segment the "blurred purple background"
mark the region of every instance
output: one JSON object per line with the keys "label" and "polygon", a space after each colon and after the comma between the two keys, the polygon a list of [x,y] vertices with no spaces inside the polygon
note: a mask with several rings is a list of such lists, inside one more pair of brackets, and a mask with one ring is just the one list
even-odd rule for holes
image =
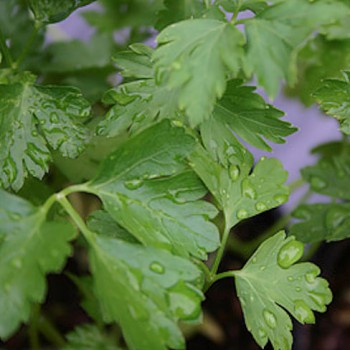
{"label": "blurred purple background", "polygon": [[[321,143],[342,138],[338,128],[338,124],[335,119],[324,116],[315,105],[309,108],[303,106],[297,99],[290,99],[281,94],[272,104],[286,113],[285,119],[289,121],[299,129],[296,133],[287,138],[287,143],[279,145],[273,145],[273,153],[265,152],[254,149],[251,150],[257,158],[265,155],[278,158],[283,164],[289,175],[289,183],[300,178],[300,168],[315,163],[315,157],[309,153],[311,149]],[[62,40],[77,39],[81,39],[87,41],[94,33],[94,29],[89,26],[80,15],[83,11],[94,9],[100,9],[96,3],[91,5],[81,8],[68,18],[58,24],[50,25],[48,31],[47,42]],[[289,210],[293,208],[301,194],[302,190],[294,192],[289,202],[285,205],[285,209]],[[314,196],[311,201],[316,201],[325,200],[322,196]],[[249,16],[249,14],[243,14],[244,17]],[[261,95],[265,97],[260,89]]]}

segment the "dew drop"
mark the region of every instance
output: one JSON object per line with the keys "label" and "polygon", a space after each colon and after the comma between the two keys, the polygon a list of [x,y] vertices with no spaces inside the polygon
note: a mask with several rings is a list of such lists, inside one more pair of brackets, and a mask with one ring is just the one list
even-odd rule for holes
{"label": "dew drop", "polygon": [[263,265],[261,267],[260,265],[260,270],[263,271],[267,268],[265,267],[267,266]]}
{"label": "dew drop", "polygon": [[34,137],[38,136],[38,132],[35,130],[33,130],[31,134],[32,134],[33,138]]}
{"label": "dew drop", "polygon": [[255,257],[252,259],[252,263],[255,264],[257,262],[257,258]]}
{"label": "dew drop", "polygon": [[312,187],[315,189],[319,190],[324,188],[328,185],[327,184],[324,180],[319,177],[315,176],[313,176],[310,181]]}
{"label": "dew drop", "polygon": [[263,314],[264,319],[267,325],[271,328],[275,328],[277,324],[277,320],[275,315],[270,311],[266,309],[264,309]]}
{"label": "dew drop", "polygon": [[258,202],[255,206],[256,210],[260,212],[264,211],[268,208],[267,207],[263,202]]}
{"label": "dew drop", "polygon": [[172,68],[175,70],[180,70],[181,68],[181,63],[176,61],[175,60],[172,64]]}
{"label": "dew drop", "polygon": [[158,274],[164,274],[165,270],[164,266],[157,262],[152,262],[149,267],[151,271],[152,271]]}
{"label": "dew drop", "polygon": [[244,196],[251,199],[256,199],[256,197],[257,195],[255,190],[251,184],[249,180],[250,179],[246,179],[242,181],[242,183],[241,188],[243,196]]}
{"label": "dew drop", "polygon": [[295,288],[296,292],[301,292],[302,289],[299,287],[297,287]]}
{"label": "dew drop", "polygon": [[335,209],[330,209],[326,215],[325,221],[326,225],[327,228],[331,230],[336,228],[339,227],[348,215],[348,214],[347,210],[340,210],[337,208],[333,208]]}
{"label": "dew drop", "polygon": [[314,273],[310,272],[311,273],[307,273],[305,276],[305,279],[308,283],[313,284],[316,280],[316,275]]}
{"label": "dew drop", "polygon": [[277,205],[280,205],[284,203],[288,200],[288,196],[287,195],[279,194],[281,195],[277,195],[272,198],[279,204]]}
{"label": "dew drop", "polygon": [[20,269],[22,266],[22,261],[20,259],[16,258],[14,259],[13,259],[11,263],[12,263],[12,264],[15,268]]}
{"label": "dew drop", "polygon": [[236,165],[231,165],[229,169],[229,173],[230,177],[233,181],[236,181],[238,178],[240,174],[240,168]]}
{"label": "dew drop", "polygon": [[124,186],[130,190],[135,190],[139,188],[143,185],[143,181],[140,179],[132,179],[134,180],[129,180],[124,182]]}
{"label": "dew drop", "polygon": [[295,279],[291,276],[290,276],[287,278],[289,282],[295,281],[293,280]]}
{"label": "dew drop", "polygon": [[267,339],[267,333],[261,328],[259,328],[258,331],[258,335],[262,342],[265,342]]}
{"label": "dew drop", "polygon": [[53,123],[57,123],[59,118],[58,117],[57,113],[52,113],[50,116],[50,122]]}
{"label": "dew drop", "polygon": [[325,306],[326,302],[324,295],[314,292],[310,292],[309,294],[311,299],[313,300],[322,311],[325,310]]}
{"label": "dew drop", "polygon": [[304,252],[304,247],[303,243],[300,242],[295,240],[291,240],[285,244],[281,247],[278,253],[277,260],[278,264],[283,268],[287,268],[297,261],[301,258]]}
{"label": "dew drop", "polygon": [[314,313],[312,311],[306,303],[302,300],[297,300],[295,301],[294,302],[294,311],[297,319],[302,323],[314,323],[315,321]]}
{"label": "dew drop", "polygon": [[249,213],[248,215],[248,211],[244,209],[240,209],[237,213],[237,218],[240,220],[242,220],[248,217]]}

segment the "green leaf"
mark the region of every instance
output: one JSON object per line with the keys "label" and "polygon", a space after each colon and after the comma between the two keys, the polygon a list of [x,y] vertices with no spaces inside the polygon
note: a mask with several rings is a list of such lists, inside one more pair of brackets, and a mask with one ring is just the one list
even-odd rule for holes
{"label": "green leaf", "polygon": [[185,256],[191,255],[202,259],[206,258],[208,252],[213,251],[218,247],[219,239],[217,228],[208,220],[216,216],[217,210],[209,203],[199,199],[205,195],[206,191],[196,175],[188,169],[185,163],[185,158],[193,149],[195,142],[193,138],[185,133],[184,129],[171,126],[167,120],[145,130],[127,141],[104,161],[96,178],[86,185],[86,190],[95,194],[101,198],[105,208],[114,219],[144,245],[167,248],[177,254]]}
{"label": "green leaf", "polygon": [[[118,0],[117,4],[115,0],[99,0],[99,4],[101,7],[93,11],[87,11],[82,14],[89,24],[97,28],[98,31],[103,32],[114,32],[119,29],[128,28],[134,29],[135,28],[143,30],[146,28],[155,24],[157,17],[157,13],[164,8],[163,4],[163,0],[147,0],[146,5],[144,0]],[[134,40],[130,42],[143,41],[141,40]],[[132,36],[135,33],[131,33]]]}
{"label": "green leaf", "polygon": [[111,56],[113,55],[115,48],[115,44],[113,38],[107,34],[96,34],[87,42],[79,40],[72,40],[55,42],[47,46],[45,53],[46,57],[44,64],[41,68],[44,73],[73,73],[84,70],[93,69],[103,69],[108,68],[109,72],[113,71]]}
{"label": "green leaf", "polygon": [[99,210],[90,215],[88,219],[88,227],[94,232],[100,235],[113,238],[122,240],[131,243],[138,243],[138,241],[126,230],[122,227],[106,212],[102,210]]}
{"label": "green leaf", "polygon": [[116,340],[112,339],[95,326],[96,325],[86,324],[78,327],[72,332],[67,335],[68,344],[61,349],[64,350],[119,350],[122,349],[115,345]]}
{"label": "green leaf", "polygon": [[157,30],[161,30],[173,23],[179,22],[186,19],[195,18],[201,17],[206,11],[204,1],[200,0],[165,0],[164,3],[165,9],[158,12],[158,19],[155,27]]}
{"label": "green leaf", "polygon": [[194,126],[209,118],[213,109],[216,99],[222,96],[225,90],[227,74],[237,75],[242,65],[244,38],[242,34],[233,24],[213,19],[196,19],[179,22],[168,27],[160,33],[157,39],[160,46],[156,51],[154,56],[157,81],[171,89],[179,88],[178,105],[180,109],[185,111],[189,118],[190,124]]}
{"label": "green leaf", "polygon": [[301,0],[295,0],[291,1],[283,1],[275,6],[271,6],[251,20],[246,22],[245,28],[247,36],[247,58],[245,68],[247,74],[256,74],[259,85],[263,86],[270,97],[272,98],[276,96],[278,92],[281,80],[285,80],[292,85],[296,82],[296,61],[297,55],[304,43],[318,30],[327,34],[327,30],[332,26],[336,26],[343,18],[348,18],[350,13],[350,9],[346,6],[339,2],[329,1],[318,1],[312,2]]}
{"label": "green leaf", "polygon": [[[248,86],[241,86],[241,81],[237,81],[233,80],[228,83],[228,87],[222,99],[217,102],[212,116],[227,128],[234,131],[240,138],[254,146],[271,152],[271,148],[265,140],[280,144],[285,142],[284,138],[295,132],[297,129],[287,122],[280,120],[284,113],[265,102],[263,98],[258,94],[254,93],[255,88]],[[219,139],[219,134],[216,139]]]}
{"label": "green leaf", "polygon": [[164,86],[157,86],[154,79],[153,65],[151,61],[153,50],[145,45],[138,44],[130,46],[129,51],[119,53],[114,57],[114,61],[122,70],[122,75],[127,78],[136,78],[137,80],[122,84],[108,91],[103,98],[103,102],[107,104],[114,104],[107,114],[105,118],[99,125],[97,129],[97,134],[111,137],[119,135],[128,130],[132,134],[141,130],[160,120],[168,118],[173,119],[182,119],[177,106],[178,89],[169,90]]}
{"label": "green leaf", "polygon": [[324,312],[332,297],[327,281],[319,277],[320,269],[312,263],[300,263],[294,264],[301,256],[303,252],[303,244],[290,237],[286,238],[284,232],[280,232],[265,241],[251,257],[242,270],[234,272],[238,296],[241,302],[247,327],[258,344],[263,348],[269,339],[275,350],[290,350],[292,346],[292,323],[287,311],[301,323],[314,323],[315,319],[313,311]]}
{"label": "green leaf", "polygon": [[15,332],[21,322],[27,322],[30,314],[32,304],[43,302],[46,291],[45,274],[61,270],[66,259],[71,254],[71,248],[68,242],[75,236],[75,229],[67,222],[45,221],[47,211],[43,208],[35,207],[25,200],[0,190],[0,315],[0,337],[6,339]]}
{"label": "green leaf", "polygon": [[91,248],[90,258],[95,286],[95,291],[99,299],[106,322],[114,321],[119,323],[130,350],[139,350],[150,349],[154,350],[181,349],[185,346],[183,337],[177,325],[177,320],[196,320],[200,317],[201,311],[200,304],[203,298],[199,283],[201,276],[200,270],[188,260],[175,256],[164,250],[127,243],[119,240],[98,236]]}
{"label": "green leaf", "polygon": [[313,95],[318,103],[320,104],[320,108],[326,113],[334,117],[339,120],[340,126],[340,130],[344,133],[348,135],[350,134],[350,84],[349,80],[350,76],[350,72],[344,72],[344,76],[345,80],[329,79],[325,80],[321,83],[321,87],[316,90]]}
{"label": "green leaf", "polygon": [[350,159],[349,146],[345,146],[337,153],[336,153],[331,156],[325,155],[320,159],[316,165],[303,168],[301,171],[303,177],[310,185],[312,190],[318,193],[337,198],[350,200],[350,182],[349,178],[350,174]]}
{"label": "green leaf", "polygon": [[307,44],[301,51],[298,58],[298,80],[294,87],[287,89],[287,95],[298,96],[304,104],[308,106],[315,102],[315,97],[313,93],[321,86],[324,79],[335,78],[342,78],[341,70],[350,70],[350,40],[328,40],[323,36],[319,36]]}
{"label": "green leaf", "polygon": [[301,241],[307,243],[318,242],[324,240],[328,242],[341,240],[350,237],[350,203],[329,203],[325,204],[302,205],[298,206],[296,210],[293,211],[292,216],[303,221],[296,223],[289,228],[289,233]]}
{"label": "green leaf", "polygon": [[61,21],[70,15],[74,11],[78,8],[94,2],[96,0],[73,0],[75,1],[67,0],[59,0],[61,1],[53,0],[29,0],[29,4],[34,15],[36,20],[43,23],[52,23]]}
{"label": "green leaf", "polygon": [[[35,23],[33,20],[27,5],[27,1],[19,0],[0,0],[0,29],[6,41],[11,43],[8,48],[10,50],[12,57],[18,58],[26,45],[35,28]],[[44,40],[44,30],[39,30],[27,54],[22,63],[21,68],[28,68],[36,65],[37,61],[40,61],[40,56],[38,55]]]}
{"label": "green leaf", "polygon": [[220,208],[224,211],[226,224],[230,227],[235,226],[238,222],[285,203],[288,199],[289,193],[289,188],[284,184],[288,176],[281,163],[276,159],[262,157],[251,172],[253,164],[253,158],[249,152],[242,153],[243,159],[238,163],[234,163],[228,166],[224,166],[217,163],[212,159],[209,153],[202,148],[198,147],[196,151],[190,156],[191,164],[194,170],[202,180],[218,202]]}
{"label": "green leaf", "polygon": [[90,114],[90,106],[77,89],[72,87],[48,86],[42,86],[34,83],[33,77],[28,75],[19,83],[0,85],[0,161],[3,167],[0,176],[0,185],[6,188],[10,187],[16,190],[20,189],[28,173],[40,179],[48,169],[48,165],[51,155],[48,146],[58,150],[63,156],[73,158],[79,155],[83,150],[88,137],[88,132],[83,123]]}

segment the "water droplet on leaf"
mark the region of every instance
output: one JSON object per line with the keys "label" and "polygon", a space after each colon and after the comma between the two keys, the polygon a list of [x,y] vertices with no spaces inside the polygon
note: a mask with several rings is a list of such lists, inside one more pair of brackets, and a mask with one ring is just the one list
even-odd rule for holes
{"label": "water droplet on leaf", "polygon": [[267,339],[267,333],[261,328],[259,328],[258,331],[258,335],[262,342],[265,342]]}
{"label": "water droplet on leaf", "polygon": [[130,190],[135,190],[139,188],[143,185],[143,181],[140,179],[132,179],[134,180],[129,180],[124,182],[124,186]]}
{"label": "water droplet on leaf", "polygon": [[304,247],[303,243],[300,242],[295,240],[291,240],[285,244],[281,247],[278,253],[277,260],[278,264],[283,268],[287,268],[297,261],[301,258],[304,252]]}
{"label": "water droplet on leaf", "polygon": [[158,274],[164,274],[165,270],[164,266],[157,262],[152,262],[149,267],[151,271],[152,271]]}
{"label": "water droplet on leaf", "polygon": [[288,196],[287,195],[279,194],[281,195],[277,195],[273,197],[274,199],[278,204],[279,205],[283,204],[284,203],[288,200]]}
{"label": "water droplet on leaf", "polygon": [[240,168],[236,165],[231,165],[229,169],[229,173],[230,177],[232,180],[232,181],[236,181],[238,178],[240,174]]}
{"label": "water droplet on leaf", "polygon": [[266,210],[267,208],[267,206],[262,202],[258,202],[255,207],[257,211],[261,212]]}
{"label": "water droplet on leaf", "polygon": [[294,301],[294,311],[297,319],[302,323],[315,323],[315,318],[313,313],[309,306],[302,300],[298,300]]}
{"label": "water droplet on leaf", "polygon": [[270,311],[266,309],[264,309],[263,314],[264,319],[267,325],[271,328],[275,328],[277,325],[277,320],[275,314]]}
{"label": "water droplet on leaf", "polygon": [[243,196],[244,196],[251,199],[256,199],[256,197],[257,195],[255,190],[251,184],[249,180],[250,179],[246,179],[242,181],[242,188],[241,186]]}
{"label": "water droplet on leaf", "polygon": [[249,216],[248,211],[244,209],[240,209],[237,213],[237,218],[240,220],[242,220],[248,217]]}
{"label": "water droplet on leaf", "polygon": [[327,185],[327,183],[322,179],[319,177],[315,176],[311,178],[310,182],[312,187],[315,189],[319,190],[325,188]]}

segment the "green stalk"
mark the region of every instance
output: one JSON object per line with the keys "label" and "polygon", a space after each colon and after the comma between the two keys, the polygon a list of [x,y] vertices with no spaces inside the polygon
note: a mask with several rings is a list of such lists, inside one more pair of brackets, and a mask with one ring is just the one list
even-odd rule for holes
{"label": "green stalk", "polygon": [[2,52],[7,65],[11,68],[14,66],[12,56],[9,49],[6,44],[6,40],[4,35],[0,28],[0,48]]}
{"label": "green stalk", "polygon": [[57,201],[64,209],[69,215],[75,224],[84,236],[90,243],[94,242],[94,234],[87,227],[84,221],[71,204],[66,198],[64,194],[63,193],[59,193],[55,196]]}
{"label": "green stalk", "polygon": [[221,245],[215,257],[215,259],[210,272],[211,272],[212,279],[216,277],[215,276],[217,272],[223,256],[226,246],[229,236],[230,231],[230,227],[227,224],[227,220],[225,220],[225,227],[223,232]]}
{"label": "green stalk", "polygon": [[51,321],[44,316],[42,315],[39,320],[38,325],[38,329],[40,332],[46,339],[59,348],[63,347],[66,343],[65,340],[60,333],[51,322]]}
{"label": "green stalk", "polygon": [[38,323],[40,316],[40,305],[38,304],[34,304],[32,310],[28,332],[30,347],[31,350],[40,350],[40,344],[38,330]]}
{"label": "green stalk", "polygon": [[39,30],[40,30],[41,26],[41,24],[36,23],[33,29],[27,42],[19,56],[16,61],[13,65],[16,68],[20,66],[20,65],[27,55],[35,40]]}

